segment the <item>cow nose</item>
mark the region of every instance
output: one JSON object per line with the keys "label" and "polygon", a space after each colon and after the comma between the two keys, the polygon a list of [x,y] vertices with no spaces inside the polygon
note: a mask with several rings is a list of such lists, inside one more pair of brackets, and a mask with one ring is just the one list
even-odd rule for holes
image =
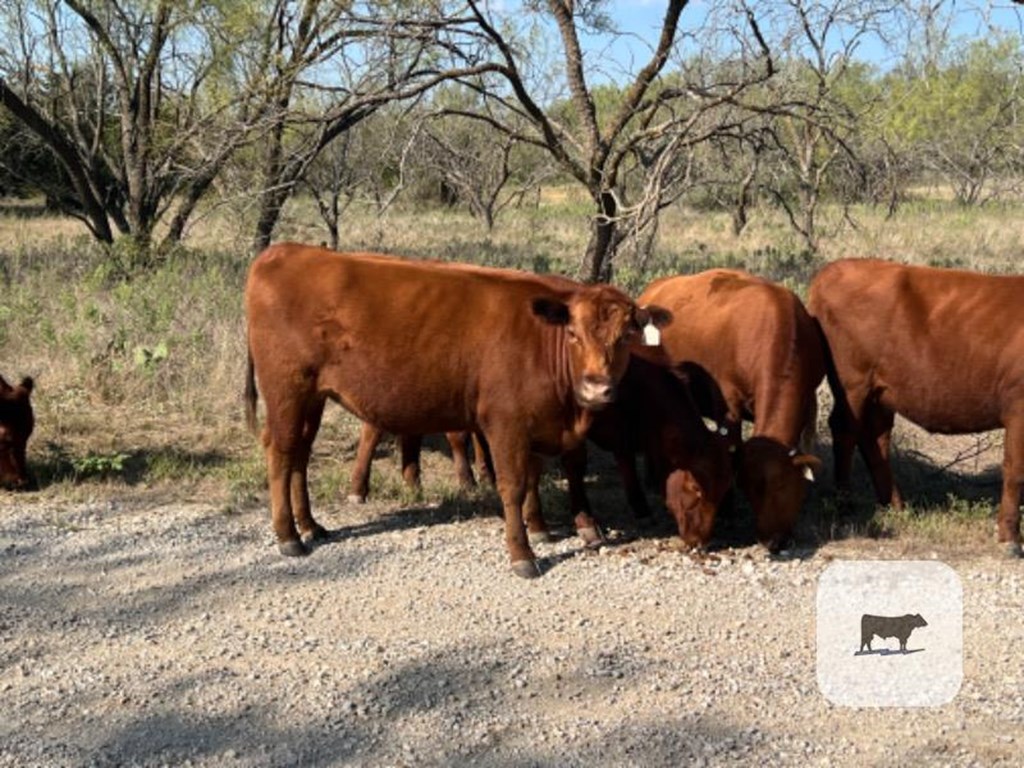
{"label": "cow nose", "polygon": [[585,404],[592,405],[596,404],[601,405],[609,403],[614,399],[615,393],[615,387],[611,380],[604,377],[590,376],[585,376],[580,387],[580,399]]}

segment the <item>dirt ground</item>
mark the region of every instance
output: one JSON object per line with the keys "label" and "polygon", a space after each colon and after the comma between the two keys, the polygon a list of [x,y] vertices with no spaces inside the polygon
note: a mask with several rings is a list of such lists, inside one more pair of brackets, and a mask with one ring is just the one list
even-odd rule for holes
{"label": "dirt ground", "polygon": [[[1021,563],[1000,558],[994,545],[981,551],[858,538],[806,547],[772,560],[757,546],[723,549],[701,558],[679,552],[668,527],[638,538],[626,527],[610,530],[608,546],[587,552],[572,535],[538,547],[545,575],[530,583],[509,574],[498,517],[467,503],[324,505],[318,516],[337,538],[300,560],[279,557],[262,504],[232,514],[213,504],[150,501],[114,494],[91,502],[65,503],[0,495],[0,766],[441,766],[876,765],[1019,765],[1024,694]],[[963,684],[953,701],[935,708],[855,709],[832,705],[818,690],[815,669],[815,599],[818,576],[831,561],[847,557],[944,560],[961,576],[964,595]]]}

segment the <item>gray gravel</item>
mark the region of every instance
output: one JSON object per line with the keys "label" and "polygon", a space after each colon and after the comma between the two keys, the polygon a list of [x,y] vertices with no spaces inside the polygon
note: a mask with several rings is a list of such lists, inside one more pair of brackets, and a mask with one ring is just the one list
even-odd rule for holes
{"label": "gray gravel", "polygon": [[397,510],[382,504],[321,509],[320,521],[342,535],[301,561],[279,557],[263,509],[230,515],[201,504],[156,506],[124,501],[70,504],[0,495],[0,766],[225,766],[358,765],[629,766],[746,764],[769,765],[1020,765],[1024,709],[1022,565],[987,555],[940,554],[960,575],[965,589],[964,684],[953,702],[935,709],[850,709],[831,706],[818,691],[815,674],[815,593],[817,577],[832,558],[908,556],[892,542],[842,542],[773,562],[758,549],[728,550],[701,561],[679,552],[668,539],[619,540],[598,552],[583,551],[572,537],[540,547],[547,573],[530,583],[508,573],[498,519],[488,516],[460,519],[437,509]]}

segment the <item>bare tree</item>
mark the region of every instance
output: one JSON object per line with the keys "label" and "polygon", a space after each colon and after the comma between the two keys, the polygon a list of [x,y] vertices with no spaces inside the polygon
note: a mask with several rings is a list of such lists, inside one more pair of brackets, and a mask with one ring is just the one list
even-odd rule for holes
{"label": "bare tree", "polygon": [[81,219],[99,241],[112,242],[116,231],[130,236],[147,252],[157,222],[176,206],[166,241],[180,237],[189,216],[228,156],[244,138],[245,120],[237,99],[222,96],[237,91],[224,83],[230,72],[230,49],[222,32],[224,19],[218,7],[163,0],[150,4],[120,4],[112,0],[49,2],[45,0],[12,0],[0,17],[0,31],[10,43],[0,54],[0,102],[51,149],[65,172],[71,194],[56,196],[66,212]]}
{"label": "bare tree", "polygon": [[[602,53],[583,46],[584,36],[613,38],[618,35],[603,12],[604,3],[551,0],[526,4],[535,19],[555,30],[557,63],[545,60],[537,45],[526,46],[527,30],[521,29],[517,38],[513,20],[476,0],[468,2],[480,30],[490,43],[505,87],[482,81],[465,81],[486,99],[499,102],[502,110],[517,115],[521,122],[511,125],[493,115],[499,110],[474,115],[520,140],[545,149],[561,169],[585,187],[594,207],[590,237],[580,272],[590,281],[610,279],[615,252],[629,232],[641,232],[666,202],[670,181],[685,177],[686,164],[675,161],[707,135],[708,116],[719,106],[739,97],[751,84],[772,76],[771,60],[753,13],[743,5],[740,9],[744,37],[754,42],[756,65],[745,68],[739,82],[667,82],[662,75],[668,61],[680,45],[680,18],[688,0],[669,0],[660,29],[644,63],[613,90],[594,86],[601,79]],[[554,81],[562,85],[562,100],[553,99],[549,89]],[[630,190],[636,190],[637,200],[630,200]]]}
{"label": "bare tree", "polygon": [[768,101],[789,106],[774,115],[766,133],[770,147],[770,161],[760,183],[761,187],[770,193],[787,215],[791,225],[812,253],[818,249],[818,210],[834,166],[842,158],[847,169],[863,170],[855,152],[853,140],[869,112],[879,105],[875,100],[855,101],[844,88],[849,81],[859,75],[855,54],[868,38],[881,39],[883,24],[895,13],[896,7],[863,0],[829,0],[825,3],[808,0],[786,0],[784,7],[788,13],[781,26],[785,38],[779,46],[786,54],[785,64],[768,88],[774,91]]}
{"label": "bare tree", "polygon": [[269,244],[282,207],[319,153],[337,138],[389,103],[417,97],[437,84],[454,77],[481,74],[494,66],[473,64],[473,40],[454,40],[464,33],[466,19],[439,1],[410,4],[362,3],[326,3],[321,0],[276,0],[268,31],[263,67],[267,76],[262,187],[253,248],[260,251]]}
{"label": "bare tree", "polygon": [[[427,118],[424,124],[424,139],[419,162],[437,175],[453,202],[463,202],[473,216],[481,220],[488,231],[492,231],[497,216],[507,207],[514,204],[552,175],[551,166],[527,162],[525,156],[528,149],[514,134],[497,130],[490,125],[457,113],[469,109],[469,104],[453,108],[456,114],[446,115],[446,106]],[[486,110],[489,104],[478,104],[479,109]],[[515,120],[510,114],[506,119]]]}

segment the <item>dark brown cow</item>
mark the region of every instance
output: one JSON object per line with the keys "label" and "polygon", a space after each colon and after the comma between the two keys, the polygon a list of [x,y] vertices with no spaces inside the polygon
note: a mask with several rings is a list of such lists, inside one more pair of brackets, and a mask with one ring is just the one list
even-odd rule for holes
{"label": "dark brown cow", "polygon": [[369,254],[342,254],[293,243],[270,246],[251,265],[245,294],[250,362],[246,397],[250,424],[255,425],[256,376],[268,407],[263,439],[266,452],[274,528],[282,554],[299,555],[307,551],[300,534],[313,540],[327,535],[310,513],[307,482],[308,460],[326,399],[335,399],[365,422],[392,433],[413,435],[479,429],[490,445],[505,516],[506,543],[515,573],[526,577],[539,575],[523,523],[523,501],[541,466],[535,452],[559,454],[582,442],[595,410],[610,404],[627,365],[629,344],[636,341],[651,315],[614,287],[600,285],[559,288],[527,274],[511,271],[461,269],[457,266],[408,261]]}
{"label": "dark brown cow", "polygon": [[26,452],[27,442],[34,428],[34,418],[30,397],[34,385],[31,377],[24,377],[18,386],[12,386],[0,375],[0,487],[12,489],[22,489],[31,487],[32,481],[27,466]]}
{"label": "dark brown cow", "polygon": [[712,416],[725,426],[736,446],[740,445],[742,418],[753,418],[753,436],[738,453],[738,480],[754,511],[758,539],[774,552],[790,537],[806,494],[808,470],[822,466],[816,457],[799,448],[802,434],[815,428],[816,389],[824,376],[823,350],[816,326],[795,294],[784,287],[738,270],[715,269],[691,276],[668,277],[650,284],[637,301],[656,304],[688,322],[672,324],[661,336],[661,342],[672,361],[689,367],[714,383],[716,389]]}
{"label": "dark brown cow", "polygon": [[907,266],[879,260],[841,260],[824,267],[811,282],[808,307],[820,324],[831,352],[829,377],[836,403],[829,420],[833,435],[837,486],[848,489],[855,445],[859,447],[869,469],[879,503],[901,507],[904,501],[894,482],[889,461],[891,430],[897,413],[933,433],[958,434],[1005,428],[1002,499],[998,516],[998,541],[1007,543],[1010,554],[1020,555],[1020,507],[1024,468],[1024,276],[988,276],[967,271]]}
{"label": "dark brown cow", "polygon": [[[707,542],[711,534],[717,510],[731,483],[731,464],[728,441],[707,429],[687,386],[670,369],[670,363],[660,347],[634,349],[626,373],[621,382],[617,401],[595,416],[588,439],[600,448],[612,452],[624,484],[628,502],[637,519],[650,518],[651,514],[636,468],[636,453],[646,454],[656,487],[662,489],[666,506],[675,519],[681,539],[690,546],[699,546]],[[586,466],[586,450],[581,446],[563,456],[573,514],[591,514],[583,482]]]}

